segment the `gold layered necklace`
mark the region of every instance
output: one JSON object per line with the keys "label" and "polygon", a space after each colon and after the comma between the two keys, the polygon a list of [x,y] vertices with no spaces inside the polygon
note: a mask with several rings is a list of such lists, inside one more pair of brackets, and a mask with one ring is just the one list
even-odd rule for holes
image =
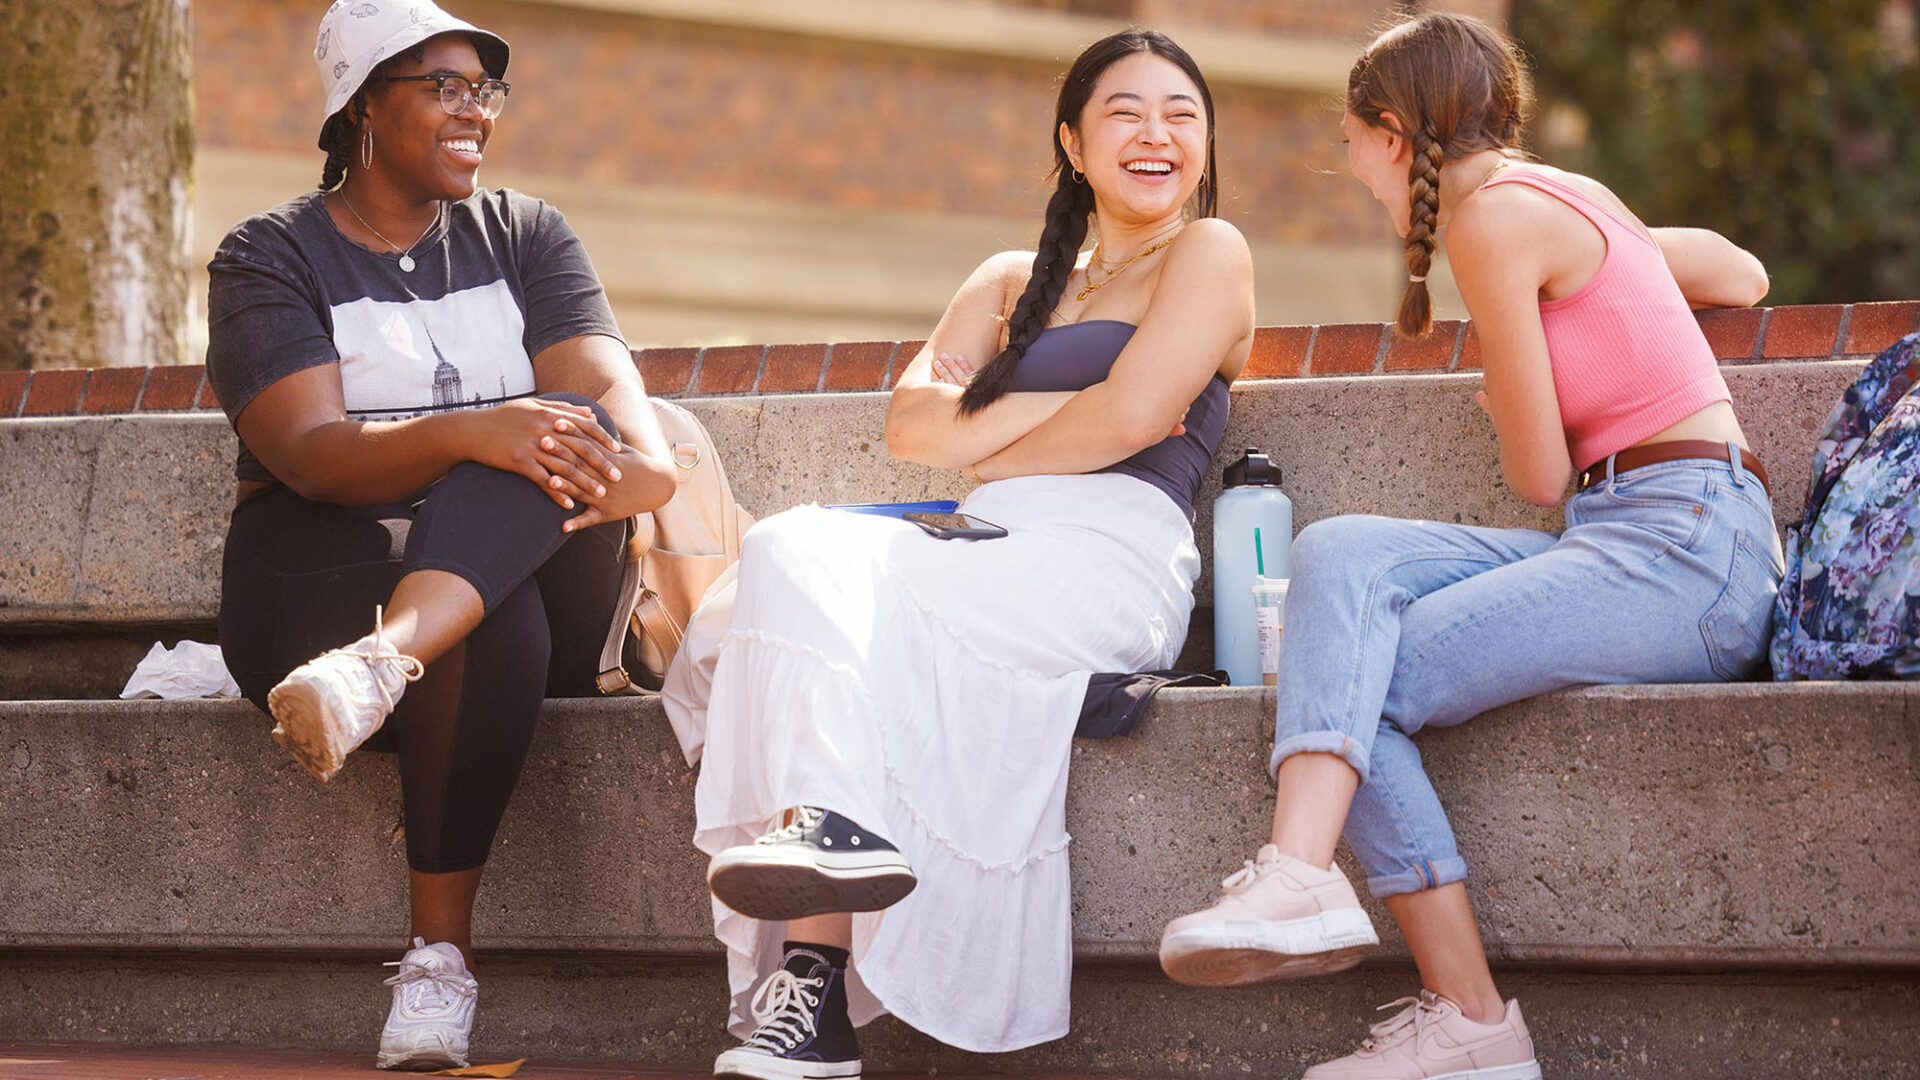
{"label": "gold layered necklace", "polygon": [[[1138,261],[1169,246],[1177,236],[1184,223],[1164,238],[1153,243],[1131,256],[1115,264],[1108,264],[1102,257],[1102,246],[1098,240],[1088,263],[1086,273],[1087,285],[1076,294],[1076,300],[1083,302]],[[1096,268],[1106,275],[1103,280],[1094,281],[1094,273]]]}

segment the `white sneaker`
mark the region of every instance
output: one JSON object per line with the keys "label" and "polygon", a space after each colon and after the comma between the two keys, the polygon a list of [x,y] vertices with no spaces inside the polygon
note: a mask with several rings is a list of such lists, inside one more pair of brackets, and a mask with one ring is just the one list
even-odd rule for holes
{"label": "white sneaker", "polygon": [[398,653],[383,636],[380,608],[376,608],[376,630],[344,648],[331,650],[291,671],[268,695],[269,710],[278,722],[270,734],[290,751],[304,768],[321,781],[329,780],[342,766],[347,755],[377,731],[403,695],[406,684],[421,678],[426,668],[418,659]]}
{"label": "white sneaker", "polygon": [[378,1068],[414,1071],[427,1071],[468,1066],[469,1041],[477,1003],[477,982],[467,970],[461,953],[452,943],[440,942],[429,945],[420,937],[413,938],[414,947],[399,961],[386,963],[400,970],[384,984],[393,987],[393,1001],[382,1033],[377,1062]]}

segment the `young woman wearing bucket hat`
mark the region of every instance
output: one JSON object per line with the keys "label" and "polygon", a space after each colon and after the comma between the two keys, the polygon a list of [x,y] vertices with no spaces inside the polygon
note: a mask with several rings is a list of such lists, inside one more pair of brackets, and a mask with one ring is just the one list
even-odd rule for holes
{"label": "young woman wearing bucket hat", "polygon": [[322,18],[314,53],[326,95],[319,146],[328,153],[320,189],[242,222],[223,240],[210,266],[208,372],[240,439],[237,500],[226,548],[219,636],[242,691],[277,720],[273,734],[314,776],[328,780],[360,743],[398,752],[409,867],[413,946],[400,961],[377,1064],[390,1069],[465,1065],[477,994],[470,944],[471,909],[492,838],[526,757],[542,697],[589,694],[619,584],[627,518],[665,503],[674,488],[671,463],[639,378],[582,245],[552,206],[512,191],[479,189],[476,174],[507,92],[507,42],[421,0],[337,0]]}

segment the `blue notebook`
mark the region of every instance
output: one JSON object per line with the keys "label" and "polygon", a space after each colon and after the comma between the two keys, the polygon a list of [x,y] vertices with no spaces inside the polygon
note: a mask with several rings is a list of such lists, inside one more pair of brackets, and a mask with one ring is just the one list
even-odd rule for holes
{"label": "blue notebook", "polygon": [[912,502],[840,504],[826,506],[825,508],[872,515],[899,517],[908,512],[939,513],[954,513],[960,504],[953,500],[931,500]]}

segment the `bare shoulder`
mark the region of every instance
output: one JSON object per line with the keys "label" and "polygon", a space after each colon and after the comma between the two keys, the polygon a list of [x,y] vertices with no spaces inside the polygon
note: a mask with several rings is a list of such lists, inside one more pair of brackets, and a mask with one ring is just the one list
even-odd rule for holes
{"label": "bare shoulder", "polygon": [[1540,171],[1594,199],[1609,209],[1629,218],[1633,216],[1624,202],[1606,185],[1593,177],[1541,164],[1534,164],[1529,167]]}
{"label": "bare shoulder", "polygon": [[1171,248],[1175,252],[1196,252],[1205,255],[1250,258],[1250,248],[1242,232],[1231,223],[1218,217],[1207,217],[1189,222],[1180,232]]}
{"label": "bare shoulder", "polygon": [[1025,289],[1030,278],[1036,253],[1032,251],[1008,250],[990,256],[976,269],[969,283],[972,287],[997,298],[997,307],[1003,314],[1009,311]]}
{"label": "bare shoulder", "polygon": [[1556,226],[1558,210],[1567,208],[1550,195],[1523,184],[1510,183],[1490,186],[1464,199],[1452,213],[1443,233],[1444,247],[1450,258],[1487,253],[1512,252],[1550,236]]}
{"label": "bare shoulder", "polygon": [[[1616,217],[1646,233],[1647,228],[1624,202],[1603,183],[1589,176],[1538,163],[1527,163],[1520,168],[1547,178],[1589,199]],[[1518,207],[1530,203],[1554,216],[1571,221],[1575,217],[1584,219],[1585,215],[1552,193],[1522,183],[1504,183],[1491,186],[1466,202],[1463,207],[1489,196],[1500,196],[1509,206]]]}
{"label": "bare shoulder", "polygon": [[1220,218],[1201,218],[1188,223],[1180,232],[1168,250],[1166,269],[1183,277],[1196,276],[1228,285],[1251,284],[1253,271],[1250,247],[1240,230],[1232,224]]}
{"label": "bare shoulder", "polygon": [[1002,287],[1023,288],[1031,273],[1036,255],[1035,251],[1009,250],[1000,252],[987,258],[975,272],[976,278]]}

